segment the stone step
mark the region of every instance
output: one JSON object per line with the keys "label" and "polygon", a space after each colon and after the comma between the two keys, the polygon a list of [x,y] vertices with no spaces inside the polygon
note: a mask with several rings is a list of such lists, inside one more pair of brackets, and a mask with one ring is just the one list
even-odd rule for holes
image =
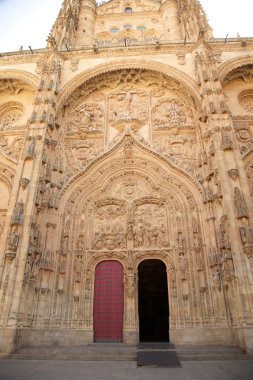
{"label": "stone step", "polygon": [[238,347],[216,346],[176,346],[176,351],[178,356],[180,360],[185,361],[201,361],[208,360],[206,361],[217,360],[250,360],[252,359],[249,355],[245,354],[244,350]]}
{"label": "stone step", "polygon": [[11,355],[8,359],[17,360],[61,360],[84,361],[135,361],[137,357],[137,351],[175,351],[180,361],[191,361],[232,360],[252,360],[252,357],[246,355],[242,349],[237,347],[213,346],[180,346],[155,344],[149,345],[138,345],[139,348],[122,344],[91,344],[86,346],[62,347],[57,346],[31,347],[22,348],[17,352]]}
{"label": "stone step", "polygon": [[93,345],[70,347],[31,347],[23,348],[18,351],[10,356],[10,359],[15,360],[61,360],[84,361],[136,361],[136,347],[132,347],[121,345],[99,345],[95,344]]}

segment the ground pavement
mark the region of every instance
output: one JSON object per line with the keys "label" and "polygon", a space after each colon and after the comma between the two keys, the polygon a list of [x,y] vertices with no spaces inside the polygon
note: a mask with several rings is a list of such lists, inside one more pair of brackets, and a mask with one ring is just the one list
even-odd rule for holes
{"label": "ground pavement", "polygon": [[142,367],[137,367],[135,361],[127,362],[107,362],[68,361],[28,360],[0,360],[0,380],[166,380],[247,380],[253,380],[253,360],[231,361],[196,361],[192,362],[186,361],[181,362],[182,368],[164,368]]}

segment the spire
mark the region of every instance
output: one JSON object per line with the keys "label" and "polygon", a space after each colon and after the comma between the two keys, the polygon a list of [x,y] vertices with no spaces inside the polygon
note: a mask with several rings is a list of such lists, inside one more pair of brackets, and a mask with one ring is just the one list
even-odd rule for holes
{"label": "spire", "polygon": [[47,40],[50,47],[57,48],[58,50],[67,49],[74,46],[81,45],[93,45],[93,35],[96,7],[96,0],[64,0],[60,11]]}
{"label": "spire", "polygon": [[212,30],[209,24],[205,13],[202,6],[198,0],[177,0],[178,6],[178,12],[179,20],[181,27],[183,33],[186,39],[194,40],[198,40],[200,34],[204,34],[206,39],[213,38]]}
{"label": "spire", "polygon": [[57,18],[47,40],[48,42],[48,46],[55,48],[59,50],[67,48],[71,46],[78,26],[79,13],[81,0],[64,0],[61,8]]}

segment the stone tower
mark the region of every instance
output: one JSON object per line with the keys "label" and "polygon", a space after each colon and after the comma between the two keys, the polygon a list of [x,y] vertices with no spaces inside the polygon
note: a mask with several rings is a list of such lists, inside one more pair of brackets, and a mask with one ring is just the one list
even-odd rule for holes
{"label": "stone tower", "polygon": [[253,39],[214,39],[204,11],[198,0],[112,0],[98,6],[94,0],[65,0],[48,38],[46,48],[33,51],[2,53],[0,59],[0,356],[27,345],[75,345],[113,341],[133,344],[147,340],[169,340],[174,343],[238,345],[253,353],[253,205]]}

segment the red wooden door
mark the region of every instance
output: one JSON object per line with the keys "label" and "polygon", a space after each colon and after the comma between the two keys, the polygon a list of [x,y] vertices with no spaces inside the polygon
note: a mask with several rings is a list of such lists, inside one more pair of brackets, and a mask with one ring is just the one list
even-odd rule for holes
{"label": "red wooden door", "polygon": [[123,271],[122,265],[116,261],[103,261],[97,265],[95,275],[94,304],[93,312],[94,322],[94,342],[123,342],[123,324],[124,302]]}

